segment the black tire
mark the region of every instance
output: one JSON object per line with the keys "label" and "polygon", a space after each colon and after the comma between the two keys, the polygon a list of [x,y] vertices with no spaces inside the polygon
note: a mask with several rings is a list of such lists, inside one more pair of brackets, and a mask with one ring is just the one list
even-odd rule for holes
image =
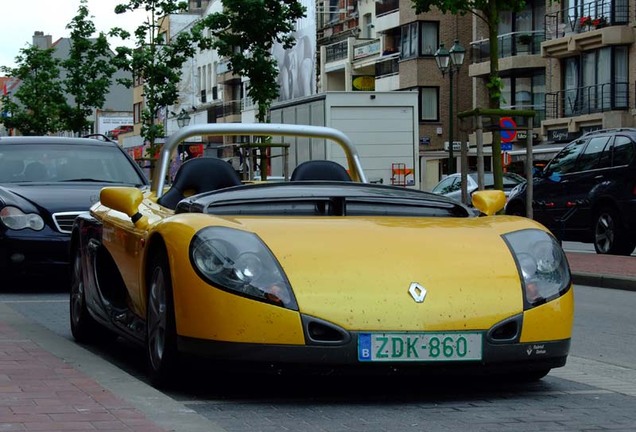
{"label": "black tire", "polygon": [[630,255],[636,246],[634,239],[630,239],[621,219],[619,212],[615,209],[611,207],[605,207],[596,213],[594,220],[593,232],[594,236],[594,246],[597,254],[626,255]]}
{"label": "black tire", "polygon": [[78,342],[88,344],[111,341],[116,338],[116,335],[105,328],[101,325],[91,316],[86,304],[86,299],[83,268],[81,263],[82,257],[80,249],[76,246],[71,253],[70,295],[69,308],[69,312],[71,332],[74,338]]}
{"label": "black tire", "polygon": [[150,380],[152,385],[158,388],[165,388],[174,383],[174,377],[178,356],[176,338],[176,330],[172,287],[170,269],[165,251],[161,250],[154,255],[150,265],[147,307],[146,350]]}

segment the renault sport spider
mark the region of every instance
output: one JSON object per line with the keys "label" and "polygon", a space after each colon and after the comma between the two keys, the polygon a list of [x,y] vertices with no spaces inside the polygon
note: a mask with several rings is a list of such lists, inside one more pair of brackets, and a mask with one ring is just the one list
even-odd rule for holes
{"label": "renault sport spider", "polygon": [[[456,371],[505,373],[536,380],[566,363],[572,332],[574,297],[569,266],[561,246],[542,225],[523,217],[495,215],[505,204],[504,192],[490,190],[473,193],[474,210],[452,199],[411,188],[368,183],[358,153],[346,134],[331,128],[275,124],[208,124],[187,126],[169,138],[163,148],[151,189],[108,187],[101,190],[100,202],[76,219],[72,235],[73,273],[70,300],[70,320],[73,336],[81,343],[97,342],[106,335],[121,335],[145,348],[152,384],[159,386],[169,383],[180,356],[187,353],[239,365],[270,365],[283,368],[298,366],[380,373],[384,371]],[[228,162],[213,158],[198,158],[183,163],[170,187],[165,182],[171,155],[181,141],[196,135],[304,137],[306,142],[337,142],[343,150],[347,166],[328,160],[310,161],[298,165],[288,182],[244,184]]]}

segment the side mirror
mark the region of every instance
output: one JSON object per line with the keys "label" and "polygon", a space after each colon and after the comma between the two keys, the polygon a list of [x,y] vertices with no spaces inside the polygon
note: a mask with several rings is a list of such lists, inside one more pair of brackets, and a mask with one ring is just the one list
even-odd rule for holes
{"label": "side mirror", "polygon": [[495,214],[504,208],[506,201],[506,197],[503,191],[499,190],[480,190],[482,191],[477,191],[472,194],[472,205],[482,213],[490,216]]}
{"label": "side mirror", "polygon": [[147,218],[142,216],[139,212],[139,207],[143,199],[143,194],[138,188],[132,187],[104,187],[100,193],[100,200],[101,204],[112,209],[123,213],[130,217],[132,221],[137,227],[141,228],[147,224]]}

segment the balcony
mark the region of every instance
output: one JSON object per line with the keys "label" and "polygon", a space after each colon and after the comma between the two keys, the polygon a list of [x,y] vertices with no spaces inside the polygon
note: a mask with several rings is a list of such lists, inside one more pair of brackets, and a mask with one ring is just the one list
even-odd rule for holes
{"label": "balcony", "polygon": [[628,110],[629,106],[629,83],[625,82],[616,82],[559,91],[552,93],[546,93],[546,118],[547,120],[565,117],[573,117],[618,110]]}
{"label": "balcony", "polygon": [[229,123],[234,122],[240,122],[243,108],[243,102],[240,100],[233,100],[231,101],[227,101],[223,103],[216,106],[215,110],[217,119],[221,122]]}
{"label": "balcony", "polygon": [[[540,57],[540,48],[545,36],[544,31],[532,31],[530,32],[516,32],[505,34],[498,36],[498,46],[499,70],[502,71],[516,69],[541,68],[545,68],[545,60]],[[484,76],[490,74],[490,50],[489,39],[471,42],[472,58],[473,63],[469,67],[469,76],[473,77],[478,76]]]}
{"label": "balcony", "polygon": [[627,2],[619,1],[614,2],[604,1],[595,2],[547,14],[545,18],[545,41],[542,45],[542,56],[560,58],[574,55],[586,50],[595,49],[609,45],[630,44],[634,42],[634,37],[632,29],[626,25],[629,23],[629,7]]}

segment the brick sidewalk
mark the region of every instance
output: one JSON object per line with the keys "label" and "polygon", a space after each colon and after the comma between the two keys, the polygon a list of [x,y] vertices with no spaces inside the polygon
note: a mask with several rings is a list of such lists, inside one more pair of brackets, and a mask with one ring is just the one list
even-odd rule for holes
{"label": "brick sidewalk", "polygon": [[592,253],[585,253],[570,252],[566,253],[571,269],[573,273],[585,273],[632,278],[636,278],[636,257],[632,256],[624,256],[604,255]]}
{"label": "brick sidewalk", "polygon": [[27,339],[5,323],[0,322],[0,431],[76,431],[163,432],[167,431],[152,422],[139,411],[101,386],[93,380],[52,354],[39,347],[34,341]]}

